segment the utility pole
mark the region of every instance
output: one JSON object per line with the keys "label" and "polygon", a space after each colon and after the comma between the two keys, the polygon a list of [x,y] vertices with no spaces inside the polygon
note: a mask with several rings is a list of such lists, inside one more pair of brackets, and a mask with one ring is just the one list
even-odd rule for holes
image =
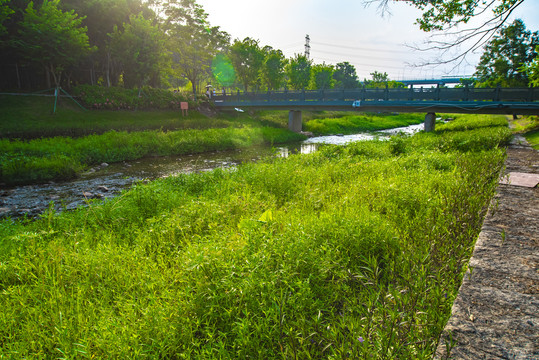
{"label": "utility pole", "polygon": [[310,58],[310,38],[308,34],[307,34],[305,38],[305,55],[308,61]]}

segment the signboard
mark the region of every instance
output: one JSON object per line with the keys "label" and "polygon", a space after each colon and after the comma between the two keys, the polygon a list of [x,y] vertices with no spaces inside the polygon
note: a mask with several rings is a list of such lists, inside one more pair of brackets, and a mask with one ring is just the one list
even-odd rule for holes
{"label": "signboard", "polygon": [[188,102],[182,102],[181,101],[180,106],[182,113],[183,116],[188,115]]}

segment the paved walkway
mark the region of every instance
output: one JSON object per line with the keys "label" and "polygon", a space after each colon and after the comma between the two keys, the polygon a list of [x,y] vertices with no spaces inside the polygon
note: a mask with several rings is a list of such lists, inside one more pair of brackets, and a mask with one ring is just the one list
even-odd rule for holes
{"label": "paved walkway", "polygon": [[[452,315],[446,326],[434,359],[500,359],[539,360],[539,187],[530,188],[511,184],[499,184],[498,192],[493,201],[498,204],[486,217],[482,230],[478,238],[470,265],[452,309]],[[523,138],[516,137],[509,149],[506,164],[506,174],[514,172],[539,175],[539,152],[528,146]],[[448,356],[446,344],[452,336],[453,345]]]}

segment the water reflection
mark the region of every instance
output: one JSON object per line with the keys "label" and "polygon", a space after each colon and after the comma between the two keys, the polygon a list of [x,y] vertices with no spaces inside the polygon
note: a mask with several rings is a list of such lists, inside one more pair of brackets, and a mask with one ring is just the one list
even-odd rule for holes
{"label": "water reflection", "polygon": [[390,135],[394,135],[400,133],[402,133],[410,135],[423,130],[424,129],[424,125],[422,122],[421,124],[411,125],[410,126],[397,128],[382,130],[379,132]]}
{"label": "water reflection", "polygon": [[312,144],[325,144],[344,145],[351,142],[370,140],[375,139],[378,135],[368,134],[355,134],[351,135],[335,135],[315,137],[309,139],[305,141],[305,143]]}
{"label": "water reflection", "polygon": [[319,145],[316,143],[312,143],[304,142],[304,143],[292,145],[285,147],[278,147],[276,154],[277,156],[286,158],[287,157],[294,154],[309,154],[317,151]]}
{"label": "water reflection", "polygon": [[315,137],[310,138],[303,143],[306,144],[325,144],[344,145],[351,142],[371,140],[378,139],[387,139],[389,136],[394,135],[401,133],[408,134],[410,135],[422,130],[424,126],[423,124],[418,124],[416,125],[412,125],[405,127],[396,128],[384,130],[372,133],[363,133],[348,135],[334,135]]}

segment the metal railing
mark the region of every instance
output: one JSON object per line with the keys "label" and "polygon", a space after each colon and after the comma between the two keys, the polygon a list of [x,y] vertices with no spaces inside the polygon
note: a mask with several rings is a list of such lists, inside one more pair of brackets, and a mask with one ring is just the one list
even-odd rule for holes
{"label": "metal railing", "polygon": [[368,101],[458,101],[523,102],[534,102],[539,101],[539,88],[471,88],[467,87],[453,88],[435,87],[437,88],[409,88],[405,89],[375,88],[345,89],[290,91],[248,92],[224,93],[213,95],[212,101],[217,102],[276,102],[280,103],[287,102],[293,103],[298,101],[309,102],[356,101],[354,100]]}

